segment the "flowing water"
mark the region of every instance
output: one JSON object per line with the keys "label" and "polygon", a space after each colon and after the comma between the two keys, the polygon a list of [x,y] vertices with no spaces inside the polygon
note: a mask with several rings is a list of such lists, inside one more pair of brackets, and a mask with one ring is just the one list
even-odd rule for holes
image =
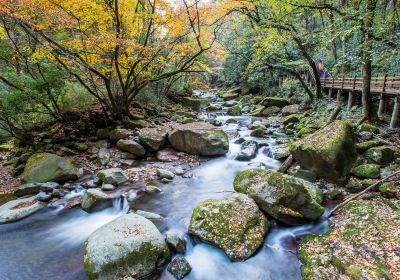
{"label": "flowing water", "polygon": [[[86,279],[83,267],[83,242],[96,229],[126,212],[129,208],[124,200],[116,199],[113,208],[91,214],[86,213],[78,207],[68,210],[59,208],[47,209],[33,215],[19,222],[0,226],[0,279],[16,279]],[[251,121],[251,117],[236,117],[237,123],[222,126],[231,137],[229,154],[208,160],[192,171],[193,178],[175,178],[173,182],[163,186],[163,192],[156,194],[140,196],[133,204],[131,208],[154,212],[163,215],[164,219],[156,223],[161,232],[171,229],[184,234],[187,230],[193,208],[207,198],[222,198],[233,191],[233,180],[237,172],[250,167],[261,166],[274,170],[279,168],[280,162],[272,159],[276,138],[285,136],[273,131],[268,139],[264,139],[256,157],[250,161],[238,161],[234,159],[241,146],[233,142],[238,138],[253,139],[247,126]],[[328,225],[325,220],[318,223],[295,227],[286,227],[274,225],[267,236],[263,245],[257,253],[245,262],[231,262],[221,250],[210,245],[202,243],[186,235],[185,237],[188,243],[186,257],[192,267],[192,271],[185,279],[201,280],[238,279],[262,280],[301,279],[301,270],[297,255],[297,237],[307,234],[326,231]],[[175,279],[165,270],[161,275],[161,279]],[[216,119],[224,123],[228,117],[218,113]],[[78,192],[70,195],[81,195]]]}

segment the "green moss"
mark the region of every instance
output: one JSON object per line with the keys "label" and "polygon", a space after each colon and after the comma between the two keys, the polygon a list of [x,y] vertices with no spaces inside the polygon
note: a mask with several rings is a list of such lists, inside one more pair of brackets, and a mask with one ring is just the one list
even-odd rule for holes
{"label": "green moss", "polygon": [[354,175],[360,178],[364,178],[375,179],[380,177],[380,166],[376,164],[363,164],[353,168],[353,171],[352,171]]}

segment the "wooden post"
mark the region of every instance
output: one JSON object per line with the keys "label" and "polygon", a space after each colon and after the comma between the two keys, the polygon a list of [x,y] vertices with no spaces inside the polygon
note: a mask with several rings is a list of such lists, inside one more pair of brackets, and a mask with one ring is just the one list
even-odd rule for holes
{"label": "wooden post", "polygon": [[329,90],[329,98],[332,98],[333,96],[333,90],[335,78],[333,77],[332,76],[332,81],[331,86]]}
{"label": "wooden post", "polygon": [[378,118],[381,119],[383,118],[383,115],[385,103],[385,91],[387,78],[387,74],[385,74],[384,77],[382,88],[381,95],[380,93],[380,98],[378,110]]}
{"label": "wooden post", "polygon": [[399,107],[400,99],[399,95],[395,97],[394,102],[394,106],[391,120],[390,124],[390,128],[394,128],[396,127],[399,115]]}
{"label": "wooden post", "polygon": [[349,112],[353,106],[355,90],[356,86],[356,76],[354,76],[353,81],[352,89],[349,93],[348,101],[348,105],[347,106]]}
{"label": "wooden post", "polygon": [[342,76],[341,85],[341,86],[337,94],[337,101],[339,102],[341,101],[341,97],[344,85],[344,76]]}

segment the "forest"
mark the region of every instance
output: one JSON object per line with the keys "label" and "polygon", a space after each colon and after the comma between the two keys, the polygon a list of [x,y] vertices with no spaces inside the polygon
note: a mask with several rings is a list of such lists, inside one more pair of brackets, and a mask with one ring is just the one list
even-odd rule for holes
{"label": "forest", "polygon": [[228,280],[400,279],[400,1],[392,0],[0,0],[0,260],[0,280],[39,279],[159,279]]}

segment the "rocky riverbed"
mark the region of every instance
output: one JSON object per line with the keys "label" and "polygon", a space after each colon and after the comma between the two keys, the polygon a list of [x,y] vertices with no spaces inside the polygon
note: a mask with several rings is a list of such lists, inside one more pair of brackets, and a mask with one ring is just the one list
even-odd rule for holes
{"label": "rocky riverbed", "polygon": [[[396,132],[383,130],[368,124],[355,126],[355,114],[343,115],[343,119],[327,124],[331,108],[326,103],[314,108],[302,107],[283,98],[242,95],[237,90],[217,93],[204,92],[196,99],[207,98],[213,102],[197,115],[188,109],[167,107],[155,119],[147,120],[138,113],[135,120],[116,127],[98,129],[95,137],[60,143],[44,134],[40,136],[43,143],[34,150],[16,151],[3,149],[3,165],[15,167],[12,172],[24,182],[13,187],[14,193],[0,194],[0,212],[1,256],[11,261],[0,265],[0,279],[110,279],[111,275],[134,278],[150,278],[158,275],[163,279],[244,279],[328,279],[339,275],[353,279],[394,278],[399,276],[396,231],[398,227],[400,191],[398,177],[385,184],[349,204],[328,222],[324,217],[324,211],[342,199],[369,186],[399,168],[399,148],[391,139]],[[285,175],[276,171],[291,154],[296,161]],[[379,229],[380,240],[372,237],[366,230],[371,226]],[[15,185],[17,181],[6,179],[7,186]],[[9,178],[10,167],[2,171]],[[298,241],[301,236],[300,251],[297,258]],[[368,261],[367,256],[375,256],[373,261]],[[33,254],[38,256],[26,262]],[[6,192],[11,188],[2,186]],[[352,257],[358,260],[351,264]]]}

